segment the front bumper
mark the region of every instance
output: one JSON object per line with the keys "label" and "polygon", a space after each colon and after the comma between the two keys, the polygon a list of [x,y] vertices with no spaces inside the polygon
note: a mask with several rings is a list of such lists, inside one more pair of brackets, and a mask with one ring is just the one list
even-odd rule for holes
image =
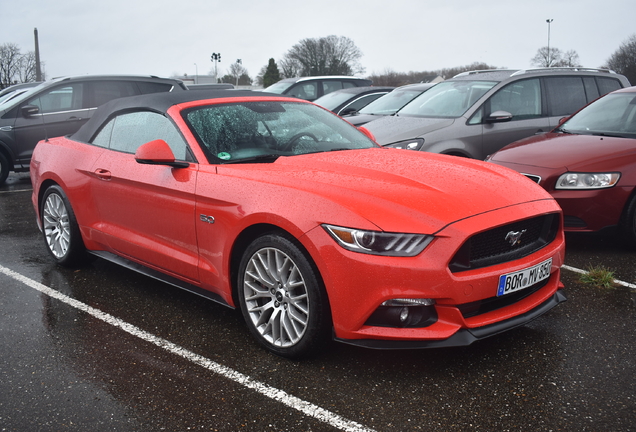
{"label": "front bumper", "polygon": [[391,340],[361,339],[353,340],[334,337],[335,340],[351,345],[374,349],[412,349],[435,348],[443,348],[467,346],[473,343],[518,327],[522,326],[539,317],[561,303],[565,302],[567,299],[564,293],[557,291],[553,296],[531,311],[504,321],[478,328],[462,329],[457,332],[449,338],[442,340]]}
{"label": "front bumper", "polygon": [[[362,346],[444,346],[465,345],[471,341],[515,327],[535,318],[560,302],[564,296],[556,291],[563,287],[560,281],[560,268],[563,263],[565,246],[563,231],[559,230],[555,239],[540,250],[522,258],[486,267],[453,273],[449,268],[449,262],[467,238],[477,233],[507,224],[514,220],[530,218],[540,214],[559,213],[560,209],[554,200],[542,200],[500,209],[453,223],[436,234],[436,239],[417,257],[383,257],[350,252],[337,245],[321,227],[307,233],[308,249],[316,261],[327,290],[333,321],[335,339]],[[521,297],[475,314],[464,313],[463,307],[508,297],[508,294],[497,298],[497,288],[500,276],[535,266],[552,258],[550,276],[545,283]],[[434,299],[436,320],[423,326],[404,327],[370,324],[369,319],[384,301],[392,299]]]}

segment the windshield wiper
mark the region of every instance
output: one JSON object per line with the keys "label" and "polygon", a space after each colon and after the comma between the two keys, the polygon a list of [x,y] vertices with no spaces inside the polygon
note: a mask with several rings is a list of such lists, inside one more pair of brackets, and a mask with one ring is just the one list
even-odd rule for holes
{"label": "windshield wiper", "polygon": [[591,135],[595,136],[614,137],[619,138],[623,138],[626,137],[622,134],[615,133],[599,132],[593,132],[595,133],[591,133]]}
{"label": "windshield wiper", "polygon": [[223,164],[228,164],[249,163],[269,163],[274,162],[282,155],[278,154],[263,154],[263,155],[231,160],[232,159],[223,161]]}

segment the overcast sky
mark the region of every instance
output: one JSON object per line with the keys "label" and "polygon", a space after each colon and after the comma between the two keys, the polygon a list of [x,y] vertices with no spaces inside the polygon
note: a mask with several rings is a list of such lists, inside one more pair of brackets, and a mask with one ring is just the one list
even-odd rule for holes
{"label": "overcast sky", "polygon": [[209,57],[213,52],[222,54],[218,76],[226,74],[230,64],[240,58],[253,79],[272,57],[277,61],[294,45],[303,39],[334,35],[350,37],[364,55],[360,61],[367,75],[387,72],[427,71],[482,62],[498,67],[527,68],[538,49],[548,44],[548,19],[553,19],[550,28],[550,46],[566,51],[575,49],[583,66],[599,68],[636,30],[636,1],[632,0],[348,0],[179,0],[108,0],[92,2],[84,0],[0,0],[0,44],[16,43],[23,53],[34,50],[34,28],[38,28],[41,59],[48,78],[66,75],[99,74],[149,74],[162,76],[208,74],[215,68]]}

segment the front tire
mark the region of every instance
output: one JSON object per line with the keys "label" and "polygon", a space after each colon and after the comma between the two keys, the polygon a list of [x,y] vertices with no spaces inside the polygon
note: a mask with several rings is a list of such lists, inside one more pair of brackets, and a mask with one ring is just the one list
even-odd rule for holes
{"label": "front tire", "polygon": [[59,265],[70,266],[82,263],[86,259],[87,254],[73,210],[64,192],[61,187],[55,185],[47,188],[42,198],[41,213],[42,230],[45,242],[48,250]]}
{"label": "front tire", "polygon": [[626,245],[633,249],[636,249],[636,194],[634,194],[625,207],[621,220],[619,230],[620,237]]}
{"label": "front tire", "polygon": [[301,248],[288,238],[275,234],[269,234],[258,238],[248,246],[240,263],[238,281],[238,301],[249,330],[264,347],[279,356],[296,359],[315,355],[329,339],[332,325],[326,293],[317,271]]}

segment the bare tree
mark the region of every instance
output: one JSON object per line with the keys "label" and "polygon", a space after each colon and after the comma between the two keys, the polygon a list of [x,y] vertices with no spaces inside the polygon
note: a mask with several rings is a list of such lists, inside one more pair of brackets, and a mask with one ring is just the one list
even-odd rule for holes
{"label": "bare tree", "polygon": [[289,73],[297,72],[295,76],[340,75],[351,75],[364,72],[364,68],[359,63],[362,54],[352,40],[346,37],[333,35],[316,39],[310,38],[302,40],[288,51],[280,63],[285,77],[290,77]]}
{"label": "bare tree", "polygon": [[35,53],[31,51],[25,54],[21,54],[18,46],[11,43],[0,45],[0,89],[7,87],[16,83],[32,82],[36,80],[36,64]]}
{"label": "bare tree", "polygon": [[22,56],[20,56],[18,69],[17,71],[17,75],[20,82],[32,82],[36,81],[36,60],[34,51],[30,51]]}
{"label": "bare tree", "polygon": [[548,48],[547,46],[539,49],[536,54],[531,60],[531,64],[532,64],[538,67],[580,67],[582,66],[579,61],[579,54],[574,50],[570,50],[564,53],[560,49],[553,47]]}
{"label": "bare tree", "polygon": [[239,82],[243,76],[248,76],[248,72],[247,70],[242,64],[239,59],[239,61],[232,63],[229,68],[229,75],[230,75],[234,78],[234,82],[231,83],[239,86]]}
{"label": "bare tree", "polygon": [[19,47],[15,44],[7,43],[0,46],[0,88],[5,88],[17,82],[17,78],[21,56]]}
{"label": "bare tree", "polygon": [[279,61],[280,69],[280,73],[282,77],[287,78],[291,78],[301,76],[303,67],[301,63],[297,60],[286,57]]}
{"label": "bare tree", "polygon": [[636,33],[627,39],[609,58],[606,62],[605,68],[606,67],[626,76],[632,85],[636,84]]}
{"label": "bare tree", "polygon": [[460,73],[468,71],[479,70],[496,69],[498,67],[479,62],[475,62],[468,65],[431,71],[400,73],[394,71],[390,69],[385,70],[382,74],[367,77],[372,80],[375,85],[399,86],[422,82],[429,82],[433,78],[440,77],[444,79],[448,79]]}

